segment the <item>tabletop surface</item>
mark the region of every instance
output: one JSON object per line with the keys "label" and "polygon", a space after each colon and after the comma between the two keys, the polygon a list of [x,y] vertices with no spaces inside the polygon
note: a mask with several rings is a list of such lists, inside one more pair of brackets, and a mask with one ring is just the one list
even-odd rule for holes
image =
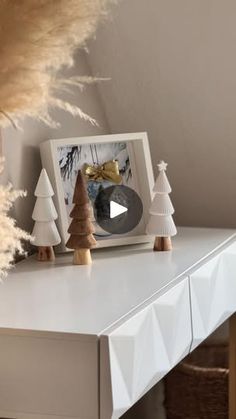
{"label": "tabletop surface", "polygon": [[89,266],[72,266],[72,253],[58,256],[55,262],[37,262],[34,256],[18,264],[10,273],[7,279],[0,284],[0,330],[13,329],[38,332],[37,331],[99,335],[107,328],[170,284],[213,252],[228,244],[236,235],[235,230],[190,228],[184,227],[178,229],[178,234],[173,240],[173,252],[153,252],[151,244],[97,250],[93,252],[93,264]]}

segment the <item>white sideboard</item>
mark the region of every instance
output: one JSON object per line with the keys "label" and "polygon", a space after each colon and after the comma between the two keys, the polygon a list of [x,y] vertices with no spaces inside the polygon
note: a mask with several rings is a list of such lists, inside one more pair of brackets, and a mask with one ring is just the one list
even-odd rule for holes
{"label": "white sideboard", "polygon": [[93,251],[93,266],[72,266],[70,254],[58,257],[55,263],[39,263],[33,257],[17,265],[0,287],[0,417],[24,419],[70,419],[103,419],[118,418],[182,359],[224,321],[236,312],[236,232],[231,230],[188,228],[180,228],[174,242],[173,252],[153,252],[150,245],[141,245]]}

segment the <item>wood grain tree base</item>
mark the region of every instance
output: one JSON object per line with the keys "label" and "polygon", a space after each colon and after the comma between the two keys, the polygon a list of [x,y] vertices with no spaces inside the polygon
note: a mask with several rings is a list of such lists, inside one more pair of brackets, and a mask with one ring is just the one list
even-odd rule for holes
{"label": "wood grain tree base", "polygon": [[38,261],[53,261],[55,260],[55,256],[54,252],[53,247],[49,246],[39,246],[38,249],[38,255],[37,257]]}
{"label": "wood grain tree base", "polygon": [[169,237],[156,237],[154,243],[153,251],[168,251],[172,250],[172,245],[171,238]]}
{"label": "wood grain tree base", "polygon": [[90,249],[76,249],[74,252],[73,263],[76,265],[88,265],[92,263],[91,252],[90,254]]}

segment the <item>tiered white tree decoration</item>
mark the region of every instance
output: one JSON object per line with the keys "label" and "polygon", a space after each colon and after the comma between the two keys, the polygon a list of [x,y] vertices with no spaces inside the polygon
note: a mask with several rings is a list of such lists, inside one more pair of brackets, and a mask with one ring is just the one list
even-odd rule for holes
{"label": "tiered white tree decoration", "polygon": [[32,234],[34,238],[33,244],[38,246],[38,261],[51,261],[55,259],[53,247],[61,242],[61,239],[58,232],[55,222],[58,216],[52,199],[54,192],[46,171],[45,169],[42,169],[35,191],[35,195],[37,198],[34,208],[33,212],[32,217],[35,222]]}
{"label": "tiered white tree decoration", "polygon": [[177,232],[172,216],[174,209],[171,201],[169,195],[171,188],[165,172],[168,164],[162,161],[158,165],[159,172],[153,191],[155,195],[150,208],[149,212],[150,216],[146,229],[147,234],[155,235],[154,250],[157,251],[164,251],[172,249],[171,236],[174,236]]}

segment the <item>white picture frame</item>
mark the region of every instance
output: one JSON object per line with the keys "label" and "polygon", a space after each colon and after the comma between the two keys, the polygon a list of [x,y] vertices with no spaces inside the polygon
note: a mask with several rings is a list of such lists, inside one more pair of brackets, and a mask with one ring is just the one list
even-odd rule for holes
{"label": "white picture frame", "polygon": [[61,252],[68,251],[65,244],[69,236],[67,232],[70,221],[68,217],[68,210],[65,198],[65,183],[62,178],[59,155],[64,149],[68,150],[72,147],[79,146],[83,151],[88,145],[92,147],[97,145],[102,150],[108,146],[113,148],[126,143],[125,150],[127,151],[131,169],[133,186],[135,185],[134,189],[138,192],[143,204],[143,216],[136,230],[127,234],[104,237],[102,239],[96,238],[98,242],[98,248],[149,242],[152,237],[145,235],[145,229],[148,218],[148,212],[153,196],[152,190],[154,183],[154,179],[147,133],[141,132],[139,133],[116,134],[93,136],[68,138],[48,140],[40,144],[40,150],[42,165],[46,170],[52,184],[55,194],[54,201],[58,214],[57,224],[62,239],[61,243],[56,249]]}

